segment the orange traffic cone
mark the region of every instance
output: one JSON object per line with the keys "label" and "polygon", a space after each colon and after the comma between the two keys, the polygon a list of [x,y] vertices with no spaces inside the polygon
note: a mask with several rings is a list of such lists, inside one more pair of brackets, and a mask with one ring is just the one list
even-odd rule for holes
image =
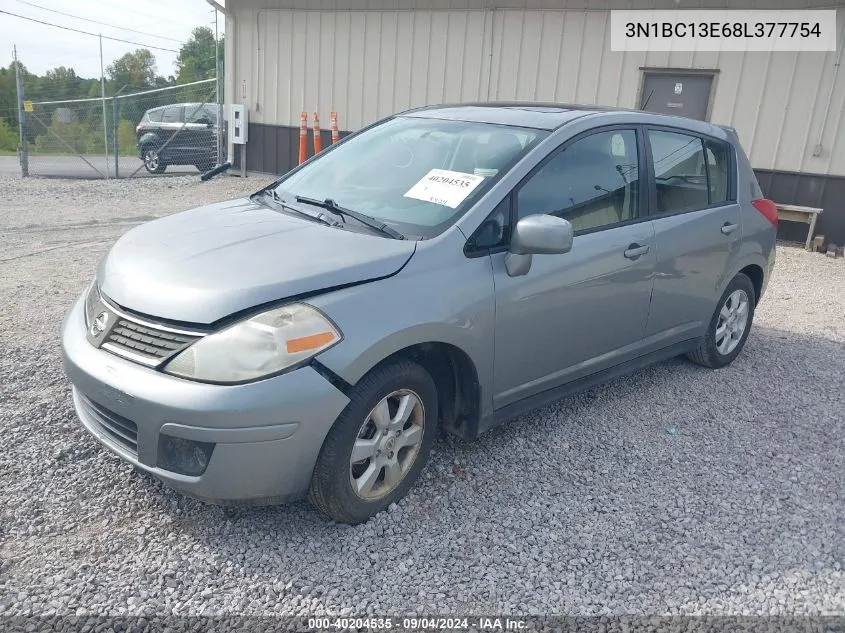
{"label": "orange traffic cone", "polygon": [[331,140],[332,144],[337,143],[340,139],[339,134],[338,123],[338,119],[337,112],[331,112],[330,119],[331,136]]}
{"label": "orange traffic cone", "polygon": [[300,126],[299,149],[298,164],[301,164],[305,162],[307,155],[307,112],[302,111],[300,117]]}
{"label": "orange traffic cone", "polygon": [[313,137],[314,153],[317,154],[321,151],[322,147],[320,132],[319,120],[317,112],[314,112]]}

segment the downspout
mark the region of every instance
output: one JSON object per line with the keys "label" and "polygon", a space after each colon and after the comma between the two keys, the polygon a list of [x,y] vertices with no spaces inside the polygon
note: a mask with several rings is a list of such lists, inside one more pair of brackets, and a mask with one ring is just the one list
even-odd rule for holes
{"label": "downspout", "polygon": [[[231,102],[235,102],[237,93],[236,76],[237,63],[236,20],[234,10],[229,10],[225,7],[215,0],[205,0],[210,6],[221,13],[225,16],[226,32],[229,36],[226,46],[224,57],[224,71],[226,82],[228,89],[224,89],[224,106],[226,103],[226,94],[230,95]],[[226,145],[227,147],[227,160],[234,163],[234,145],[230,140],[227,133]],[[243,171],[246,165],[241,165]],[[226,113],[228,118],[231,113]]]}
{"label": "downspout", "polygon": [[843,50],[845,47],[845,26],[843,26],[842,34],[833,71],[833,75],[824,112],[817,143],[814,148],[812,155],[815,157],[821,156],[823,149],[823,139],[826,126],[830,113],[831,106],[838,76],[841,65]]}

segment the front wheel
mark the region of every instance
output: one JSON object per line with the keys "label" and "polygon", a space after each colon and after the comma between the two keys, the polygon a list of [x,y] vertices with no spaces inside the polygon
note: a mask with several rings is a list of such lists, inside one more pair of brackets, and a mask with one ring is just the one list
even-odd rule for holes
{"label": "front wheel", "polygon": [[352,390],[349,403],[331,429],[320,452],[310,486],[309,500],[324,515],[338,522],[353,524],[364,522],[406,494],[422,470],[435,437],[438,411],[436,387],[426,370],[412,361],[400,360],[377,367],[360,381]]}
{"label": "front wheel", "polygon": [[692,362],[711,368],[721,368],[731,363],[741,351],[749,334],[753,318],[756,300],[755,289],[750,279],[745,274],[738,274],[730,283],[720,298],[705,335],[698,348],[687,355]]}
{"label": "front wheel", "polygon": [[146,148],[142,153],[142,159],[146,170],[150,173],[159,174],[164,172],[167,166],[160,158],[157,151],[152,148]]}

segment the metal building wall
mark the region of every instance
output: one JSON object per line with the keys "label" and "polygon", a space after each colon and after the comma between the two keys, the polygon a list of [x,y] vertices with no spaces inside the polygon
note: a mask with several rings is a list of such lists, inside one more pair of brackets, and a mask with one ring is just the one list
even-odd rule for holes
{"label": "metal building wall", "polygon": [[[321,10],[240,8],[234,3],[236,14],[236,59],[229,98],[249,104],[252,123],[297,127],[301,110],[318,111],[325,120],[332,109],[340,112],[341,127],[351,131],[398,110],[431,103],[480,100],[535,100],[637,107],[644,67],[715,70],[710,120],[735,126],[755,168],[845,176],[845,71],[841,71],[831,93],[837,53],[740,53],[614,53],[609,51],[609,11],[510,9],[480,10]],[[845,10],[838,10],[839,30],[845,29]],[[820,157],[812,156],[819,137],[824,147]],[[822,131],[830,94],[830,113]]]}

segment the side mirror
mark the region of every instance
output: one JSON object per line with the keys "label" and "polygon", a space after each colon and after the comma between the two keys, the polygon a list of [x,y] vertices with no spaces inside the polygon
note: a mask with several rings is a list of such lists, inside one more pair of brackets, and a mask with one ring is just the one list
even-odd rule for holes
{"label": "side mirror", "polygon": [[509,275],[513,277],[527,274],[532,264],[532,255],[537,254],[562,254],[570,251],[573,243],[573,230],[570,221],[555,216],[538,214],[525,217],[518,221],[512,233],[509,250],[505,259],[506,268]]}

